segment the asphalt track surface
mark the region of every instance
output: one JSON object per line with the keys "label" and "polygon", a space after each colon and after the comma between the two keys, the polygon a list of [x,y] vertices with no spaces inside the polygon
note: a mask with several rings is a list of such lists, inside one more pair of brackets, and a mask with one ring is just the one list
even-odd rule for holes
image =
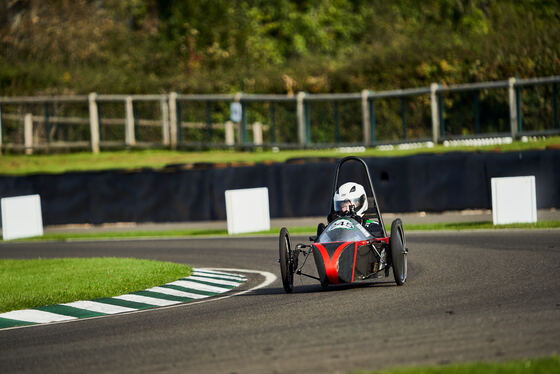
{"label": "asphalt track surface", "polygon": [[[397,287],[390,277],[351,286],[330,287],[324,291],[315,280],[297,279],[295,294],[284,294],[280,280],[260,290],[216,301],[58,324],[45,325],[0,331],[0,372],[82,373],[95,372],[263,373],[286,372],[327,373],[423,364],[442,364],[467,361],[500,361],[518,358],[539,357],[560,353],[560,230],[534,231],[497,231],[414,233],[408,234],[409,260],[409,280],[403,287]],[[122,256],[171,261],[203,267],[243,268],[279,273],[277,258],[277,238],[241,238],[10,244],[0,244],[0,258]],[[264,279],[259,275],[248,274],[247,288],[253,287]]]}

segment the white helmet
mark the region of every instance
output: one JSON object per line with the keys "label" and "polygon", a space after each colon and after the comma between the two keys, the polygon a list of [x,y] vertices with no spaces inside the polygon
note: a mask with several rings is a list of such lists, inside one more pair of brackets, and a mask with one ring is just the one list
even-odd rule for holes
{"label": "white helmet", "polygon": [[337,212],[341,212],[345,213],[350,211],[350,205],[354,205],[354,212],[361,217],[368,208],[368,203],[364,187],[362,185],[352,182],[347,182],[338,188],[333,198],[334,204],[334,210]]}

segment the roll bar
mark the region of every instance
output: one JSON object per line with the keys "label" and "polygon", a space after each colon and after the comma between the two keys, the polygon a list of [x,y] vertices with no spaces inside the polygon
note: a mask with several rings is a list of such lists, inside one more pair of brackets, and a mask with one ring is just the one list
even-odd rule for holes
{"label": "roll bar", "polygon": [[[335,193],[338,188],[339,172],[343,164],[349,161],[352,161],[360,163],[365,171],[369,185],[370,190],[372,195],[372,200],[368,197],[368,205],[372,201],[373,203],[376,215],[384,235],[385,238],[387,235],[384,224],[382,216],[380,211],[372,181],[368,166],[365,161],[360,158],[353,156],[347,156],[339,161],[336,167],[332,190],[330,207],[329,211],[331,214],[334,213],[334,197]],[[367,207],[369,211],[372,207]]]}

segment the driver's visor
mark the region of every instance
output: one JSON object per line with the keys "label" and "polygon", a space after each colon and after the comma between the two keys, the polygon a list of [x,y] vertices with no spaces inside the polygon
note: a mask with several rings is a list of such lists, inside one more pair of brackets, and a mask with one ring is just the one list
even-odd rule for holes
{"label": "driver's visor", "polygon": [[[357,201],[353,201],[349,199],[345,199],[345,200],[334,201],[334,210],[338,212],[348,212],[350,209],[350,205],[354,205],[356,209],[356,205]],[[354,199],[357,200],[359,199]]]}

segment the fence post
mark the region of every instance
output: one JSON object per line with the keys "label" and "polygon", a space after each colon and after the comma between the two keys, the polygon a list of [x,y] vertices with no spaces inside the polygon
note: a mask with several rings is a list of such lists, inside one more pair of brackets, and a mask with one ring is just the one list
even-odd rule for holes
{"label": "fence post", "polygon": [[125,144],[128,146],[134,146],[136,142],[135,141],[134,116],[133,105],[133,101],[131,96],[127,96],[125,102],[125,108],[126,118],[125,125],[126,123],[125,132]]}
{"label": "fence post", "polygon": [[254,145],[261,145],[263,144],[263,140],[262,125],[260,122],[256,122],[252,124],[253,136],[253,141]]}
{"label": "fence post", "polygon": [[90,131],[91,147],[92,153],[96,154],[100,152],[99,143],[99,121],[98,108],[96,100],[97,94],[95,93],[90,93],[88,96],[89,109],[90,125]]}
{"label": "fence post", "polygon": [[437,83],[432,83],[430,86],[430,96],[431,106],[432,128],[432,140],[435,145],[439,142],[440,127],[439,118],[439,107],[438,109],[439,104],[437,95],[438,85]]}
{"label": "fence post", "polygon": [[402,126],[403,140],[406,140],[407,138],[407,132],[406,113],[406,100],[404,96],[402,97],[401,98],[401,112]]}
{"label": "fence post", "polygon": [[305,144],[308,145],[311,141],[311,114],[310,105],[308,101],[304,101],[304,105],[305,123]]}
{"label": "fence post", "polygon": [[515,88],[516,112],[517,114],[517,129],[518,133],[517,135],[523,131],[523,122],[522,109],[521,104],[522,106],[521,99],[521,87],[517,86]]}
{"label": "fence post", "polygon": [[241,117],[237,125],[237,136],[239,144],[244,145],[247,141],[247,133],[246,124],[247,126],[246,106],[244,102],[242,102],[243,92],[237,92],[234,96],[234,102],[241,104]]}
{"label": "fence post", "polygon": [[33,152],[33,121],[31,112],[24,115],[24,136],[25,154],[30,156]]}
{"label": "fence post", "polygon": [[[554,129],[558,130],[560,127],[559,123],[558,104],[558,87],[557,83],[553,83],[553,111],[554,125]],[[0,135],[0,152],[1,150],[1,133]],[[1,111],[0,113],[0,129],[1,127]]]}
{"label": "fence post", "polygon": [[477,90],[474,94],[474,126],[475,134],[479,134],[480,132],[480,124],[479,105],[479,92],[481,92]]}
{"label": "fence post", "polygon": [[240,137],[240,143],[243,145],[247,144],[248,140],[247,127],[247,123],[248,119],[246,107],[247,106],[246,102],[241,102],[242,114],[241,113],[240,132],[241,136]]}
{"label": "fence post", "polygon": [[207,141],[209,144],[212,143],[213,131],[212,124],[212,120],[211,116],[212,112],[212,105],[210,101],[206,101],[206,123]]}
{"label": "fence post", "polygon": [[167,100],[163,97],[160,102],[161,111],[162,119],[162,142],[164,146],[168,146],[170,144],[169,123],[169,106]]}
{"label": "fence post", "polygon": [[366,146],[370,144],[370,108],[368,104],[369,90],[364,89],[361,92],[362,120],[363,138],[363,142]]}
{"label": "fence post", "polygon": [[3,131],[4,133],[3,125],[2,112],[2,108],[0,104],[0,154],[2,154],[3,140]]}
{"label": "fence post", "polygon": [[235,144],[234,135],[234,125],[232,121],[227,121],[225,124],[225,142],[227,146],[232,146]]}
{"label": "fence post", "polygon": [[272,144],[276,144],[277,140],[276,133],[276,129],[275,110],[275,106],[274,102],[269,102],[270,107],[270,111],[269,115],[270,119],[270,126],[271,142]]}
{"label": "fence post", "polygon": [[376,138],[376,123],[375,112],[374,99],[372,96],[372,99],[368,101],[369,106],[370,120],[370,125],[369,123],[370,129],[370,143],[374,143],[377,139]]}
{"label": "fence post", "polygon": [[508,79],[508,91],[509,101],[510,123],[510,129],[512,138],[515,139],[518,133],[518,109],[517,96],[515,91],[515,87],[516,79],[512,77]]}
{"label": "fence post", "polygon": [[174,151],[177,147],[177,128],[178,124],[177,111],[177,93],[172,91],[169,95],[169,113],[170,143],[171,147]]}
{"label": "fence post", "polygon": [[49,118],[50,116],[48,103],[45,103],[45,125],[46,141],[48,146],[50,143],[50,136],[51,130]]}
{"label": "fence post", "polygon": [[339,103],[338,101],[334,101],[334,112],[335,132],[335,143],[339,143],[340,141],[340,124],[339,107]]}
{"label": "fence post", "polygon": [[305,92],[298,92],[297,97],[297,119],[298,139],[300,146],[306,146],[306,117],[305,108],[304,104]]}

